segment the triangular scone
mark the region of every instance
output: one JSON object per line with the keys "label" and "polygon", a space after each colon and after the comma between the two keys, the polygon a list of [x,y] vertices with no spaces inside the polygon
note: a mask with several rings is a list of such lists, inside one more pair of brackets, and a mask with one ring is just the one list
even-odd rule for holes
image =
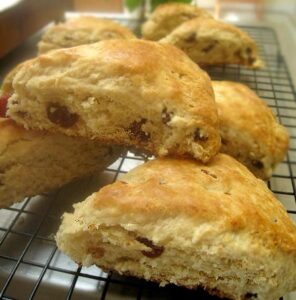
{"label": "triangular scone", "polygon": [[41,129],[94,139],[111,144],[133,146],[157,155],[191,156],[206,162],[217,153],[220,147],[220,140],[217,111],[210,79],[207,74],[203,71],[181,51],[173,46],[135,39],[133,40],[112,40],[66,49],[55,50],[31,60],[20,67],[13,80],[14,93],[10,98],[8,104],[8,115],[17,122],[33,129]]}
{"label": "triangular scone", "polygon": [[200,17],[211,18],[213,17],[205,10],[188,4],[178,3],[172,3],[166,3],[158,6],[146,22],[142,26],[142,35],[144,39],[153,40],[157,41],[164,37],[173,31],[177,27],[184,22],[194,18]]}
{"label": "triangular scone", "polygon": [[234,157],[246,166],[258,177],[262,179],[269,179],[276,164],[282,161],[288,150],[289,136],[286,128],[279,124],[270,108],[249,88],[244,84],[226,81],[212,81],[213,85],[218,111],[222,144],[221,151]]}
{"label": "triangular scone", "polygon": [[91,16],[81,16],[76,18],[70,19],[63,23],[58,24],[51,27],[43,34],[42,39],[38,44],[39,54],[45,53],[54,49],[74,47],[75,46],[94,43],[102,40],[115,39],[133,39],[137,37],[127,28],[111,20],[103,19]]}
{"label": "triangular scone", "polygon": [[5,78],[0,99],[0,207],[5,207],[22,200],[28,196],[33,196],[53,190],[62,186],[69,182],[82,177],[91,175],[104,169],[118,158],[123,151],[120,147],[106,146],[99,142],[81,138],[70,137],[57,133],[51,133],[32,130],[26,130],[22,127],[18,125],[12,120],[4,117],[6,108],[6,101],[12,91],[10,84],[13,77],[19,66]]}
{"label": "triangular scone", "polygon": [[127,274],[159,282],[162,286],[171,283],[189,288],[202,287],[211,293],[237,300],[243,299],[278,300],[280,296],[296,288],[296,226],[289,218],[284,208],[268,189],[264,182],[258,179],[236,160],[224,154],[219,154],[206,166],[190,160],[160,159],[143,164],[122,177],[120,181],[105,187],[82,202],[76,205],[74,213],[65,215],[56,237],[58,248],[83,266],[96,265],[106,270],[115,270],[121,274]]}
{"label": "triangular scone", "polygon": [[246,33],[234,26],[214,19],[206,18],[196,18],[183,23],[168,35],[164,38],[160,40],[160,42],[174,45],[183,50],[192,60],[201,65],[212,65],[237,64],[255,68],[263,67],[263,64],[258,57],[257,49],[255,41]]}

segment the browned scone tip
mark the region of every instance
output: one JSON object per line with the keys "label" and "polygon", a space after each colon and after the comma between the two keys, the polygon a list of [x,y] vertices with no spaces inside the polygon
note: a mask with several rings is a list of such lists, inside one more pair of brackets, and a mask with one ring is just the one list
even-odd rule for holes
{"label": "browned scone tip", "polygon": [[258,97],[250,88],[243,84],[235,82],[225,81],[212,81],[213,88],[215,93],[215,99],[217,103],[222,143],[221,151],[234,157],[246,166],[258,177],[265,180],[270,178],[273,170],[284,158],[288,150],[289,142],[289,135],[287,129],[279,123],[272,111],[263,100]]}
{"label": "browned scone tip", "polygon": [[174,45],[182,50],[194,61],[198,64],[206,66],[211,65],[237,64],[247,66],[253,68],[259,68],[264,66],[258,55],[257,47],[255,41],[245,32],[231,24],[227,24],[221,21],[210,18],[197,18],[184,22],[168,35],[159,41],[162,42]]}
{"label": "browned scone tip", "polygon": [[134,39],[135,40],[112,40],[66,49],[55,50],[24,63],[17,72],[13,81],[14,92],[8,103],[8,115],[16,121],[28,128],[62,132],[68,135],[96,139],[105,143],[125,145],[139,148],[158,156],[170,155],[179,157],[190,156],[205,162],[210,160],[220,149],[220,138],[218,130],[218,118],[214,95],[209,77],[180,50],[170,45]]}
{"label": "browned scone tip", "polygon": [[206,18],[213,18],[206,10],[192,5],[181,3],[172,2],[158,5],[152,14],[148,19],[142,26],[142,36],[144,39],[153,40],[157,41],[171,33],[173,30],[184,22],[197,17]]}
{"label": "browned scone tip", "polygon": [[244,299],[277,300],[286,293],[296,288],[296,227],[281,204],[263,182],[257,178],[236,160],[224,154],[217,154],[207,166],[193,160],[157,159],[144,164],[134,169],[114,183],[105,187],[82,202],[75,205],[74,213],[66,213],[57,234],[56,238],[59,249],[84,266],[97,265],[107,269],[115,270],[121,274],[128,274],[149,280],[157,281],[162,286],[171,283],[189,288],[202,287],[210,292],[236,300]]}
{"label": "browned scone tip", "polygon": [[47,29],[43,35],[41,40],[38,45],[39,54],[45,53],[54,49],[74,47],[75,46],[94,43],[102,40],[117,39],[135,39],[136,37],[128,28],[118,23],[111,20],[99,18],[92,16],[81,16],[70,19],[65,22],[54,25]]}

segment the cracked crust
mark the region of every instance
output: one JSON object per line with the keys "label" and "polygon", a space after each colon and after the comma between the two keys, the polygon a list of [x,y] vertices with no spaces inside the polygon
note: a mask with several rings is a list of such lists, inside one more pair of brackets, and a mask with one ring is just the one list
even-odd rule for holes
{"label": "cracked crust", "polygon": [[245,85],[240,83],[225,81],[213,81],[212,83],[218,110],[222,143],[221,151],[234,157],[249,168],[257,177],[265,180],[269,179],[275,166],[283,160],[288,150],[289,142],[289,137],[287,129],[279,124],[270,108],[249,88]]}
{"label": "cracked crust", "polygon": [[184,22],[168,35],[159,41],[162,43],[166,43],[174,45],[182,50],[194,61],[200,65],[212,65],[235,64],[243,65],[252,68],[260,68],[264,66],[262,61],[259,59],[257,47],[255,42],[247,33],[232,25],[214,19],[206,18],[197,18]]}
{"label": "cracked crust", "polygon": [[194,18],[200,17],[205,18],[213,18],[206,10],[190,5],[181,3],[167,3],[157,6],[157,7],[149,18],[142,26],[142,35],[144,39],[157,41],[171,33],[173,30],[184,22]]}
{"label": "cracked crust", "polygon": [[[273,300],[296,288],[296,226],[289,218],[284,208],[262,181],[258,179],[242,165],[234,159],[224,154],[217,154],[209,164],[204,165],[192,160],[158,159],[146,163],[134,169],[114,183],[105,187],[82,202],[75,205],[74,213],[66,213],[56,237],[59,249],[83,265],[95,264],[106,269],[112,269],[122,274],[128,273],[141,278],[158,281],[162,286],[171,283],[191,288],[199,286],[236,300],[248,299]],[[153,246],[163,250],[156,256],[147,256]]]}
{"label": "cracked crust", "polygon": [[14,93],[8,102],[8,115],[16,121],[28,128],[48,130],[54,132],[60,132],[73,136],[79,136],[98,140],[106,143],[132,146],[159,156],[192,156],[205,162],[210,160],[220,149],[220,138],[218,130],[218,117],[211,82],[207,74],[203,71],[178,49],[169,45],[134,39],[136,40],[112,40],[66,49],[55,50],[23,64],[17,73],[13,81]]}
{"label": "cracked crust", "polygon": [[97,18],[92,16],[81,16],[76,18],[70,19],[65,22],[51,27],[43,34],[42,39],[38,44],[39,54],[42,54],[54,49],[67,48],[85,44],[89,44],[101,41],[101,40],[118,39],[135,39],[136,37],[129,29],[111,20]]}

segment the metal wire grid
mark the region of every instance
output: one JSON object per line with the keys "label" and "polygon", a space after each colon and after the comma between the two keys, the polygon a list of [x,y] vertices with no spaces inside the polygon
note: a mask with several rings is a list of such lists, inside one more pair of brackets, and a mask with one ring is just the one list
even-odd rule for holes
{"label": "metal wire grid", "polygon": [[[72,204],[83,199],[93,191],[106,184],[114,181],[123,174],[144,161],[143,157],[128,152],[108,168],[98,177],[88,178],[67,186],[53,194],[27,198],[21,203],[5,209],[0,210],[0,299],[117,299],[217,299],[208,295],[201,290],[191,291],[173,286],[160,288],[155,284],[132,278],[124,277],[112,273],[108,274],[95,267],[85,268],[77,265],[57,250],[54,240],[54,235],[60,222],[59,218],[64,211],[69,211]],[[268,185],[280,201],[285,205],[290,216],[296,221],[295,181],[296,177],[296,112],[295,91],[285,62],[281,55],[278,40],[273,30],[269,28],[253,27],[243,27],[257,42],[261,49],[261,55],[266,64],[266,68],[262,70],[250,70],[238,66],[214,67],[207,69],[212,79],[240,81],[254,89],[261,98],[265,99],[276,115],[281,123],[285,125],[290,132],[290,149],[285,161],[277,167]]]}

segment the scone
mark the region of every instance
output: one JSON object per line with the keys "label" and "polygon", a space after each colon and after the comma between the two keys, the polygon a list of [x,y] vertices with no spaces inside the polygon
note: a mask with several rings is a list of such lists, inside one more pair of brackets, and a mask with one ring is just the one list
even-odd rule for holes
{"label": "scone", "polygon": [[171,283],[189,288],[202,287],[213,294],[232,299],[278,300],[280,296],[296,288],[296,226],[289,218],[283,206],[276,199],[263,182],[258,179],[236,160],[224,154],[219,154],[206,166],[192,160],[158,159],[147,163],[133,170],[115,183],[107,186],[75,206],[75,213],[66,213],[56,237],[58,247],[75,261],[85,266],[96,265],[104,269],[159,282],[162,286]]}
{"label": "scone", "polygon": [[232,25],[210,18],[196,18],[191,20],[184,22],[168,35],[159,41],[161,42],[171,44],[181,49],[194,61],[200,65],[212,65],[235,64],[243,65],[253,68],[258,68],[264,66],[258,56],[256,43],[249,35],[238,28]]}
{"label": "scone", "polygon": [[194,18],[200,17],[205,18],[213,18],[208,12],[203,9],[188,4],[178,3],[167,3],[158,6],[148,20],[143,24],[142,29],[142,37],[149,40],[153,40],[157,41],[166,36],[170,33],[177,27],[184,22]]}
{"label": "scone", "polygon": [[91,141],[81,138],[75,138],[56,133],[49,133],[38,131],[26,130],[10,119],[4,118],[6,109],[6,101],[11,90],[9,83],[15,71],[14,69],[6,78],[3,86],[2,95],[0,98],[0,207],[5,207],[22,200],[27,196],[32,196],[53,190],[75,179],[90,175],[102,170],[116,160],[123,150],[118,147],[105,146],[100,143],[95,141]]}
{"label": "scone", "polygon": [[45,53],[53,49],[66,48],[72,47],[85,44],[89,44],[109,39],[133,39],[137,37],[127,28],[113,21],[90,16],[82,16],[76,18],[70,19],[63,23],[58,24],[51,27],[44,33],[41,40],[38,45],[39,54]]}
{"label": "scone", "polygon": [[22,65],[15,75],[13,82],[14,92],[8,102],[8,115],[13,119],[27,128],[47,130],[54,132],[61,132],[71,136],[80,136],[111,144],[133,146],[158,156],[172,155],[177,156],[192,156],[205,162],[215,155],[220,147],[220,140],[217,111],[210,79],[207,74],[203,71],[181,51],[173,46],[134,39],[136,40],[112,40],[66,49],[55,50],[40,56]]}
{"label": "scone", "polygon": [[281,125],[277,121],[271,109],[248,87],[240,83],[224,81],[212,81],[218,110],[222,143],[221,151],[234,157],[250,169],[256,176],[266,180],[272,175],[272,171],[277,163],[281,162],[288,151],[289,137],[287,130]]}

